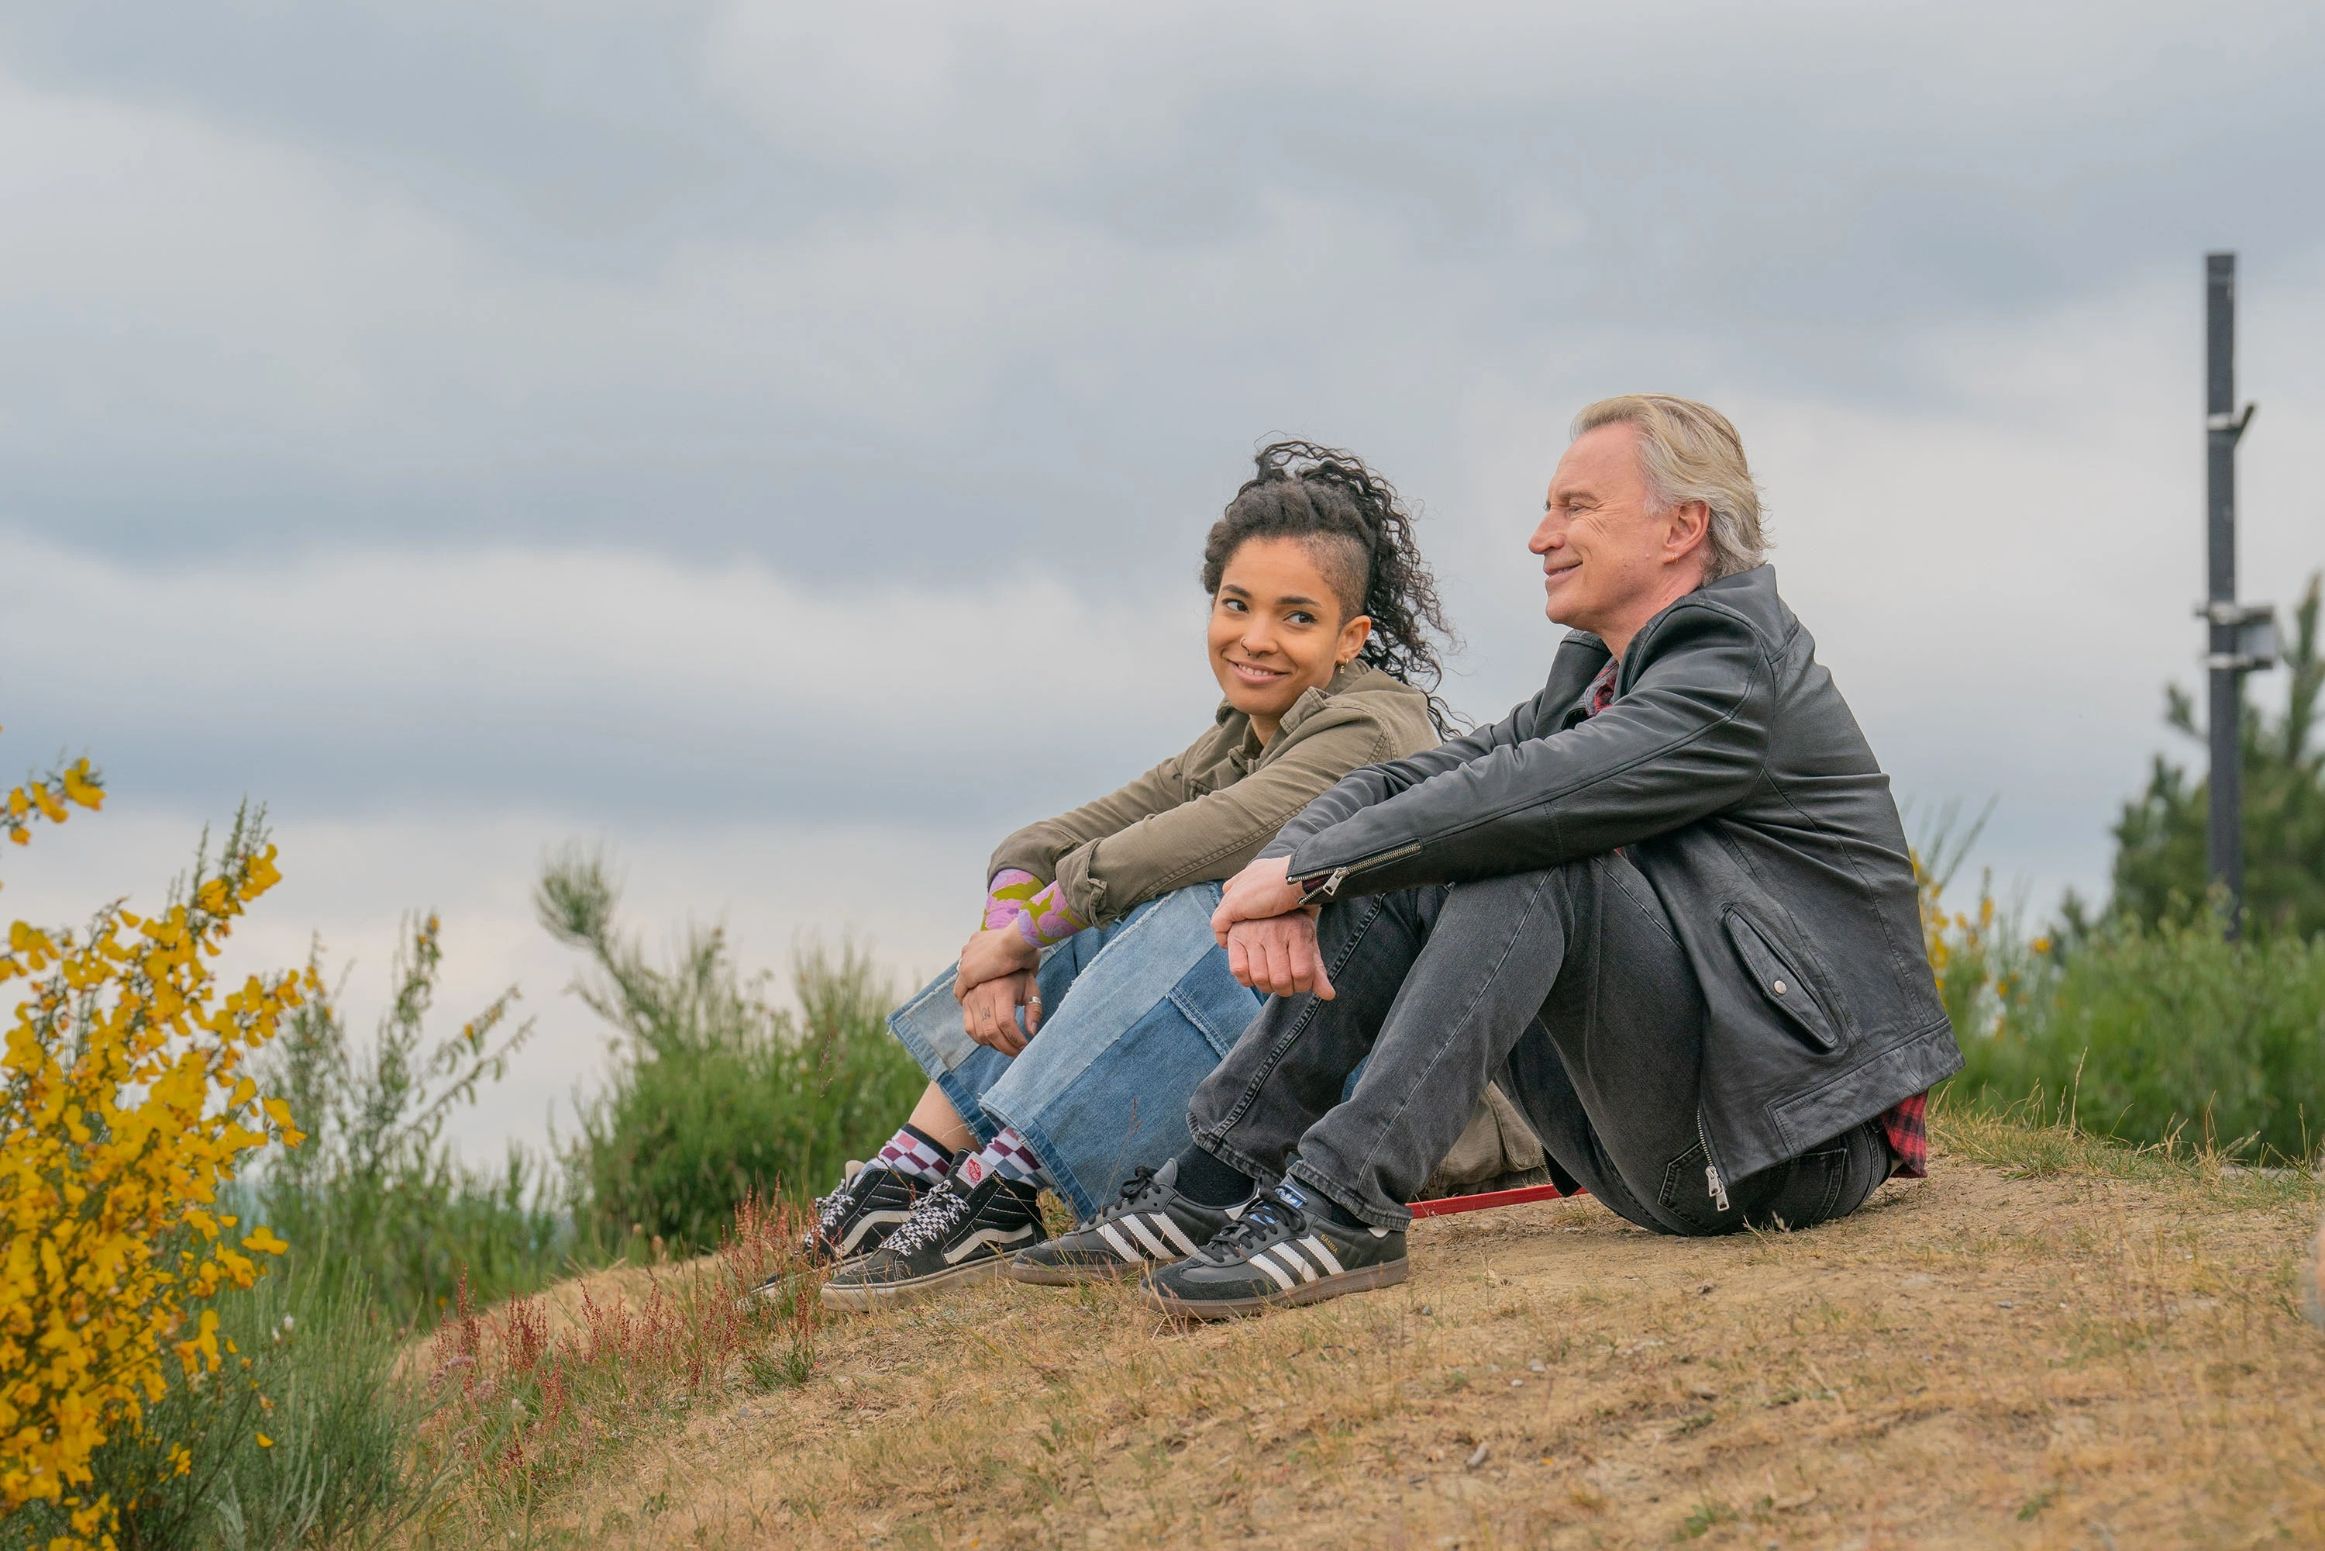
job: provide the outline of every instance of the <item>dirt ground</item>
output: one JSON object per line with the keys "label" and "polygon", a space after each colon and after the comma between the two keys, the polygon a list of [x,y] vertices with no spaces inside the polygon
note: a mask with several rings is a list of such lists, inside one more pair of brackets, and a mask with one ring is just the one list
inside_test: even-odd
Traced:
{"label": "dirt ground", "polygon": [[1852,1219],[1800,1234],[1682,1242],[1633,1230],[1587,1199],[1419,1223],[1406,1287],[1189,1333],[1167,1328],[1114,1288],[1057,1292],[996,1282],[906,1310],[832,1322],[808,1383],[702,1407],[692,1421],[642,1443],[527,1528],[533,1543],[618,1546],[971,1547],[1191,1545],[1877,1547],[2325,1545],[2325,1335],[2302,1315],[2301,1269],[2314,1252],[2319,1192],[2310,1180],[2131,1162],[2080,1142],[2030,1141],[1983,1122],[1947,1126],[1931,1181],[1888,1185]]}

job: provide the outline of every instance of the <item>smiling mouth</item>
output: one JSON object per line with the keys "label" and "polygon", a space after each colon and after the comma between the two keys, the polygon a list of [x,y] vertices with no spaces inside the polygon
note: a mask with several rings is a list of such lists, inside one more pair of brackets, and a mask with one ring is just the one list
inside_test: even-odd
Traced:
{"label": "smiling mouth", "polygon": [[1288,670],[1270,669],[1232,659],[1224,659],[1229,667],[1244,681],[1255,685],[1270,684],[1288,676]]}

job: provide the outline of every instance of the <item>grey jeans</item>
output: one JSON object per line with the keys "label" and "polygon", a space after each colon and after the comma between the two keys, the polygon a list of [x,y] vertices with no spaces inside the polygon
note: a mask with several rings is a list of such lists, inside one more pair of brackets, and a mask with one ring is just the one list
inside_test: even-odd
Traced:
{"label": "grey jeans", "polygon": [[1190,1102],[1189,1127],[1198,1146],[1265,1183],[1293,1176],[1367,1222],[1393,1227],[1495,1078],[1529,1119],[1563,1181],[1579,1183],[1625,1219],[1659,1232],[1700,1236],[1779,1222],[1800,1228],[1854,1211],[1887,1176],[1892,1159],[1876,1125],[1859,1125],[1775,1168],[1723,1185],[1724,1207],[1709,1185],[1697,1110],[1705,1004],[1648,881],[1619,853],[1548,869],[1335,902],[1320,913],[1319,942],[1336,998],[1272,998]]}

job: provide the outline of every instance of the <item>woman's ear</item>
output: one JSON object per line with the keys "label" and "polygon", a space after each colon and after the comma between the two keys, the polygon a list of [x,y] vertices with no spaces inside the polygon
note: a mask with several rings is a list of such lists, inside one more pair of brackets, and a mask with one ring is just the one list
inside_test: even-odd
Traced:
{"label": "woman's ear", "polygon": [[1368,639],[1372,628],[1372,621],[1368,615],[1358,615],[1346,621],[1341,628],[1336,643],[1336,662],[1345,666],[1357,657]]}

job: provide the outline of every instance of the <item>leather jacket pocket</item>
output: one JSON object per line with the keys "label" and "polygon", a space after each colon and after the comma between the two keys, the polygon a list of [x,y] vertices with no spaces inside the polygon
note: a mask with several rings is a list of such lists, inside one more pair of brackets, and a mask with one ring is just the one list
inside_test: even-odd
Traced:
{"label": "leather jacket pocket", "polygon": [[1756,984],[1764,1000],[1800,1034],[1819,1049],[1829,1051],[1839,1048],[1840,1039],[1831,1017],[1806,980],[1769,937],[1745,915],[1732,908],[1724,915],[1723,926],[1745,969]]}

